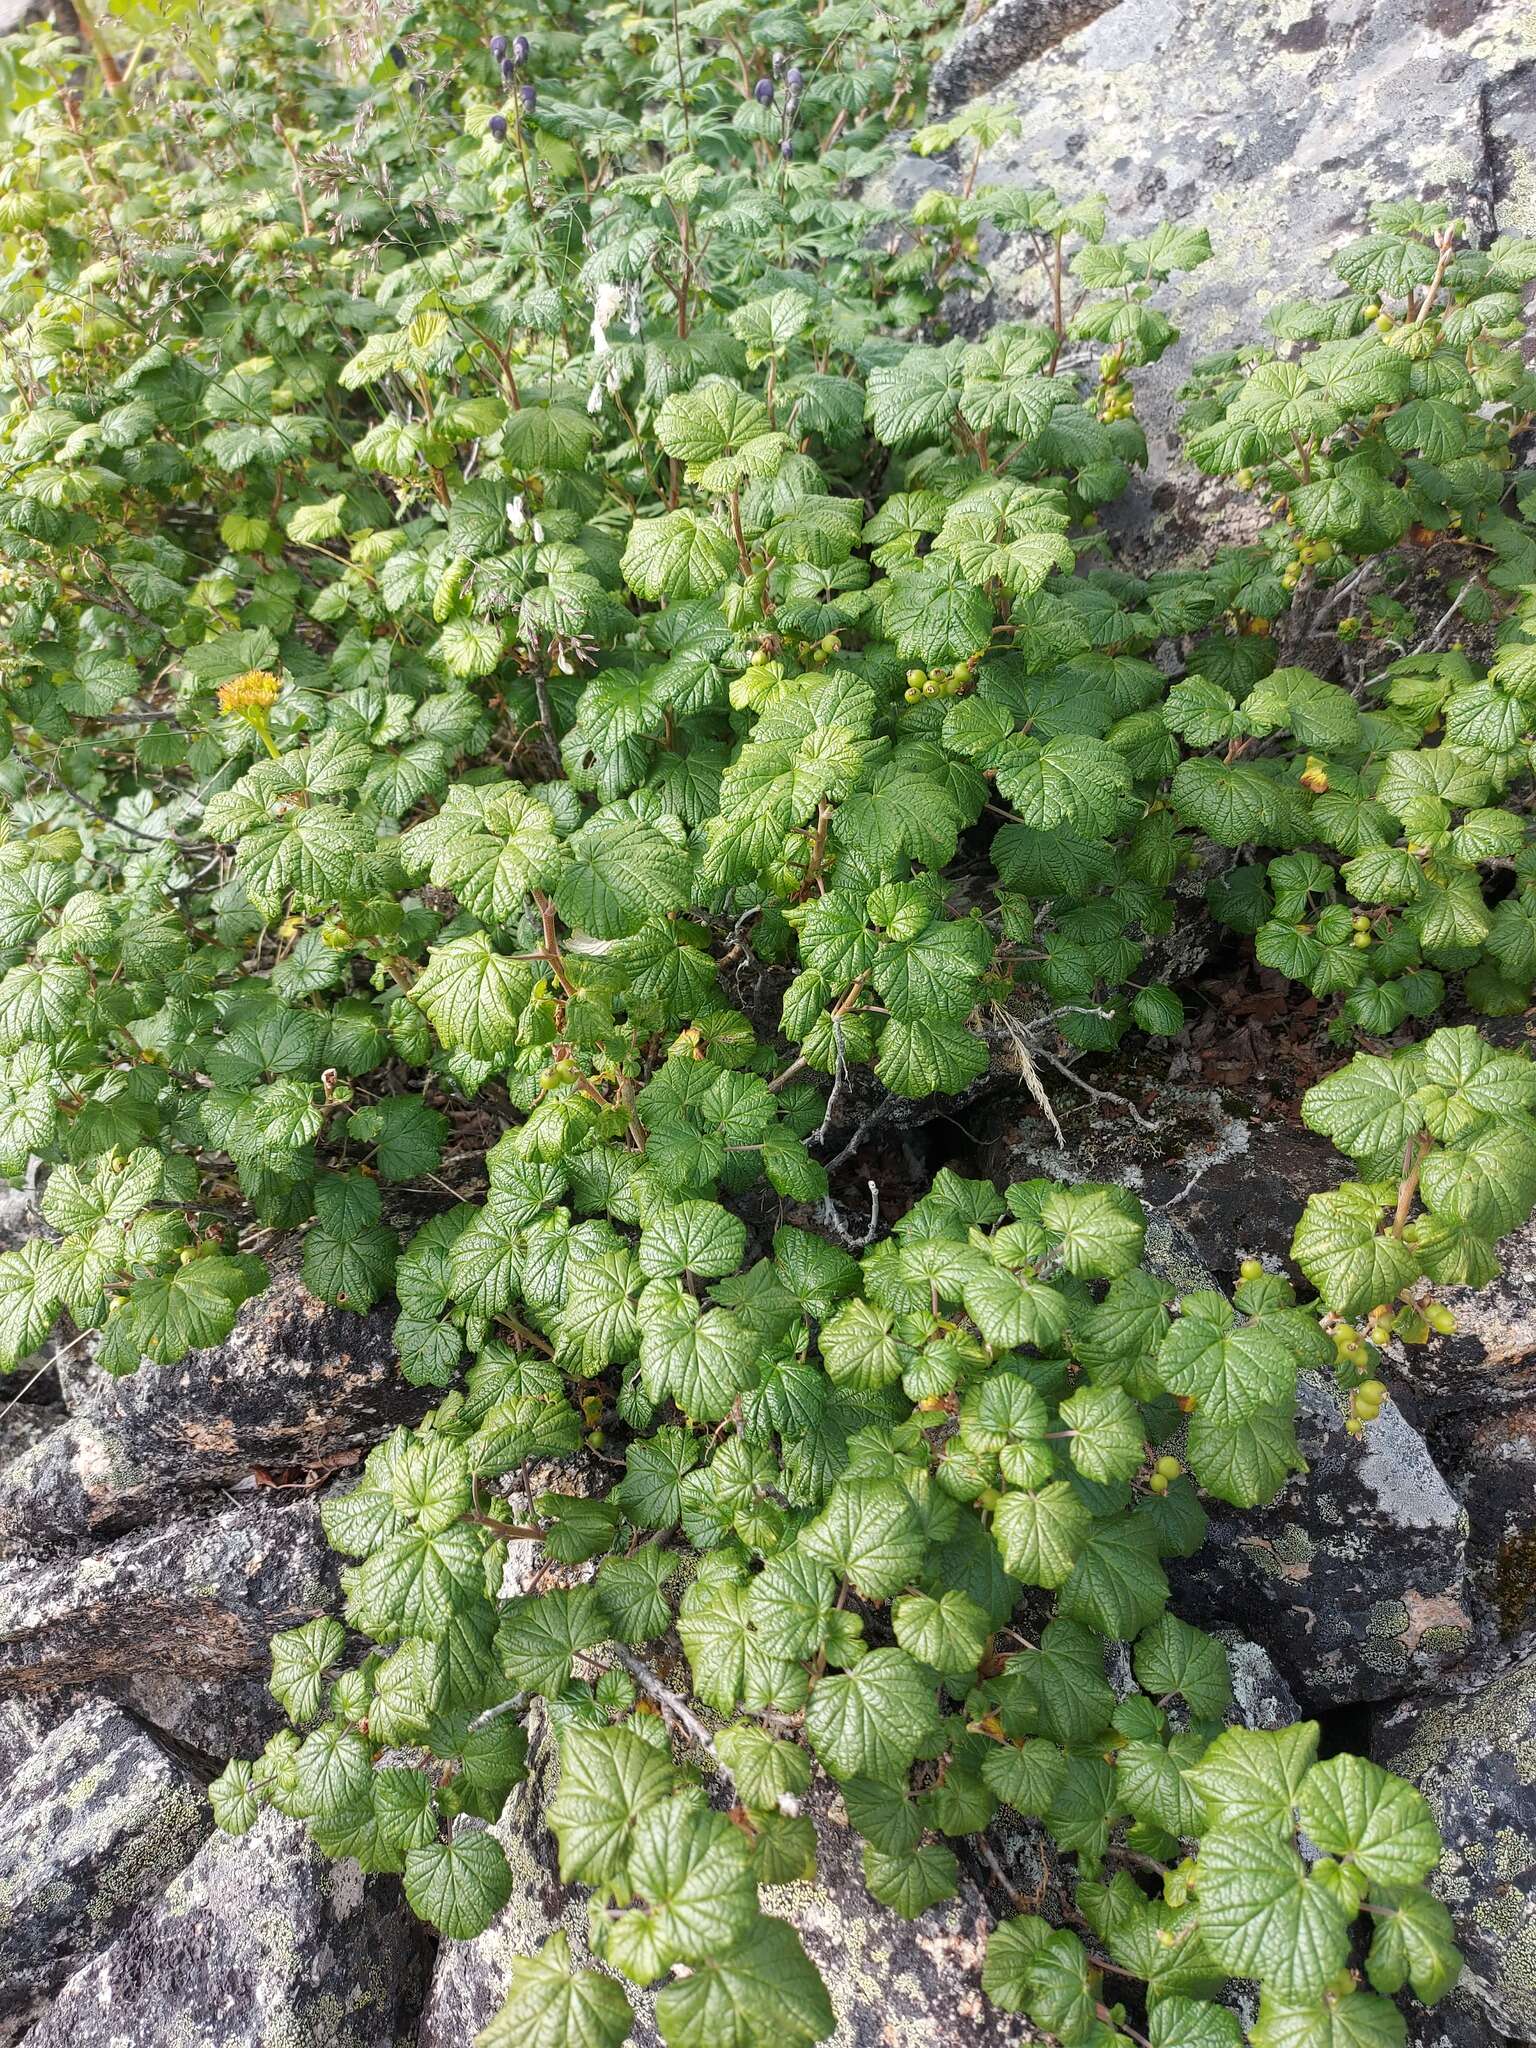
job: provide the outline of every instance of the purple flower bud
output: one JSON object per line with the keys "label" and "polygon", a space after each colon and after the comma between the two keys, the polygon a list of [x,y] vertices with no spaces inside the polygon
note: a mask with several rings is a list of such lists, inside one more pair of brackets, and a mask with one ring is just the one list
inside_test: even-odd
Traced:
{"label": "purple flower bud", "polygon": [[787,163],[793,159],[794,151],[793,144],[790,139],[786,138],[781,142],[780,149],[781,159]]}
{"label": "purple flower bud", "polygon": [[516,74],[516,67],[510,57],[503,57],[500,66],[502,82],[504,86],[510,86],[514,81]]}
{"label": "purple flower bud", "polygon": [[798,66],[792,66],[787,73],[787,83],[791,91],[798,93],[802,88],[804,83],[803,74]]}
{"label": "purple flower bud", "polygon": [[512,47],[512,53],[513,61],[520,66],[527,63],[530,53],[530,43],[526,35],[520,34],[513,38]]}
{"label": "purple flower bud", "polygon": [[488,130],[492,137],[499,142],[504,141],[508,132],[508,124],[506,119],[501,113],[495,113],[488,119]]}
{"label": "purple flower bud", "polygon": [[404,51],[398,43],[390,44],[388,55],[397,68],[402,70],[406,68],[406,57]]}
{"label": "purple flower bud", "polygon": [[505,57],[508,46],[508,39],[503,34],[496,34],[490,40],[489,47],[491,56],[498,61]]}
{"label": "purple flower bud", "polygon": [[521,105],[524,111],[531,114],[535,109],[537,102],[537,93],[535,87],[531,84],[526,83],[519,89],[519,97]]}
{"label": "purple flower bud", "polygon": [[772,79],[765,77],[758,80],[754,88],[754,96],[757,102],[766,107],[772,103],[774,96],[774,88]]}
{"label": "purple flower bud", "polygon": [[775,49],[772,54],[771,66],[773,76],[776,80],[781,74],[784,66],[784,56],[781,50]]}

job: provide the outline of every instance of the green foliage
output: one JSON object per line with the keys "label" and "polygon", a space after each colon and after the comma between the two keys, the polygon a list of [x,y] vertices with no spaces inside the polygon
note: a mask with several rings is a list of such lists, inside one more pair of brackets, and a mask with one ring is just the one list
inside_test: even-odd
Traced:
{"label": "green foliage", "polygon": [[[523,1773],[534,1697],[559,1749],[551,1818],[565,1877],[592,1888],[592,1971],[559,1934],[519,1965],[486,2044],[619,2048],[645,1985],[667,2048],[794,2048],[835,2025],[817,1970],[758,1890],[815,1873],[812,1764],[837,1779],[876,1899],[914,1918],[957,1891],[964,1843],[1005,1807],[1039,1821],[1077,1868],[1075,1932],[1021,1914],[993,1932],[984,1988],[1065,2048],[1234,2048],[1227,1979],[1261,1981],[1253,2048],[1401,2039],[1394,1996],[1439,1997],[1459,1967],[1418,1795],[1357,1758],[1315,1759],[1315,1730],[1232,1731],[1226,1652],[1169,1612],[1166,1562],[1199,1546],[1206,1497],[1257,1506],[1302,1469],[1293,1425],[1298,1374],[1329,1372],[1357,1435],[1380,1407],[1379,1345],[1445,1326],[1432,1287],[1484,1283],[1536,1200],[1532,1067],[1460,1024],[1407,1040],[1447,1002],[1513,1016],[1536,991],[1536,865],[1528,841],[1536,551],[1512,452],[1536,405],[1522,301],[1536,249],[1507,237],[1480,252],[1440,209],[1391,204],[1337,262],[1343,293],[1273,312],[1275,341],[1198,365],[1186,394],[1185,454],[1255,496],[1254,538],[1147,577],[1120,567],[1098,521],[1146,458],[1134,382],[1174,341],[1163,287],[1211,254],[1202,230],[1112,240],[1105,205],[987,181],[1013,118],[985,104],[918,127],[931,12],[915,2],[542,17],[512,78],[431,0],[384,46],[371,16],[213,5],[148,38],[131,95],[74,88],[75,50],[46,29],[8,43],[0,583],[0,1173],[46,1164],[45,1235],[0,1255],[0,1365],[17,1365],[65,1318],[115,1373],[220,1343],[266,1274],[244,1231],[303,1231],[303,1283],[342,1312],[395,1298],[401,1370],[442,1398],[323,1505],[347,1606],[276,1641],[272,1687],[294,1725],[213,1787],[217,1821],[238,1832],[271,1804],[465,1939],[500,1912],[513,1881],[491,1824]],[[1358,1176],[1307,1203],[1290,1279],[1245,1264],[1233,1293],[1174,1293],[1143,1261],[1145,1216],[1117,1187],[973,1184],[947,1172],[857,1258],[829,1240],[828,1139],[859,1094],[963,1097],[1004,1049],[1098,1053],[1184,1028],[1172,969],[1196,869],[1215,917],[1328,1006],[1339,1043],[1372,1042],[1304,1102]],[[995,229],[1039,256],[1038,308],[968,341],[950,327]],[[900,131],[959,170],[906,209],[877,197]]]}

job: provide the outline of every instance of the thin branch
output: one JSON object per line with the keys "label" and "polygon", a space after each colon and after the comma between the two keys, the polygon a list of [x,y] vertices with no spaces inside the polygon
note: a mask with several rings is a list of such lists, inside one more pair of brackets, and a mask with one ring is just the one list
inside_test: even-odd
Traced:
{"label": "thin branch", "polygon": [[1100,1089],[1083,1078],[1068,1063],[1039,1048],[1036,1054],[1095,1102],[1107,1102],[1125,1110],[1136,1127],[1148,1133],[1155,1132],[1156,1126],[1141,1114],[1127,1098],[1112,1091]]}
{"label": "thin branch", "polygon": [[712,1765],[735,1791],[734,1775],[719,1754],[711,1732],[684,1698],[667,1685],[654,1670],[625,1645],[614,1642],[604,1646],[604,1653],[622,1666],[640,1687],[674,1724],[710,1758]]}

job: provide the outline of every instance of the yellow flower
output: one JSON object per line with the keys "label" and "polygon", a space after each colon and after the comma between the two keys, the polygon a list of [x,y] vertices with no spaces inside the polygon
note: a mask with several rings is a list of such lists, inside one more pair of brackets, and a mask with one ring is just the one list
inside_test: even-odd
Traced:
{"label": "yellow flower", "polygon": [[237,676],[219,687],[218,694],[220,709],[226,714],[248,716],[252,713],[265,714],[276,701],[282,687],[278,678],[267,671],[252,669]]}

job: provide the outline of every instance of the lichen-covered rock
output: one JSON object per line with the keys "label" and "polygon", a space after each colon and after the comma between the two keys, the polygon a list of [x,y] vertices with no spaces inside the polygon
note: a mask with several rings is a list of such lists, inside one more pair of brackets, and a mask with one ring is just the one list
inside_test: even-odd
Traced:
{"label": "lichen-covered rock", "polygon": [[1402,1372],[1427,1416],[1453,1425],[1455,1417],[1481,1417],[1536,1408],[1536,1222],[1530,1222],[1501,1241],[1497,1250],[1503,1274],[1484,1289],[1445,1289],[1441,1297],[1455,1315],[1457,1327],[1453,1335],[1437,1338],[1405,1355]]}
{"label": "lichen-covered rock", "polygon": [[1229,1631],[1222,1631],[1232,1681],[1233,1705],[1229,1718],[1235,1725],[1262,1730],[1276,1730],[1293,1724],[1302,1717],[1297,1700],[1266,1650],[1259,1645]]}
{"label": "lichen-covered rock", "polygon": [[[963,1881],[961,1897],[908,1923],[871,1899],[862,1881],[859,1840],[849,1826],[836,1789],[818,1772],[805,1805],[817,1827],[817,1883],[763,1888],[764,1910],[793,1923],[826,1982],[839,2023],[828,2048],[996,2048],[1028,2038],[1021,2025],[985,2001],[979,1985],[985,1933],[991,1918],[974,1883]],[[444,1944],[434,1973],[421,2026],[419,2048],[465,2048],[501,2007],[515,1957],[533,1953],[556,1928],[567,1932],[577,1964],[592,1965],[586,1934],[586,1888],[561,1882],[555,1841],[544,1818],[559,1772],[547,1724],[534,1718],[531,1773],[494,1829],[508,1856],[514,1878],[510,1903],[487,1932],[469,1943]],[[632,1993],[637,2009],[632,2048],[659,2048],[648,1999]]]}
{"label": "lichen-covered rock", "polygon": [[1193,1559],[1169,1567],[1176,1611],[1200,1625],[1231,1623],[1267,1647],[1307,1712],[1362,1701],[1389,1699],[1434,1683],[1464,1660],[1480,1640],[1481,1624],[1467,1578],[1466,1514],[1435,1466],[1422,1437],[1392,1403],[1359,1440],[1345,1434],[1343,1405],[1331,1383],[1311,1374],[1299,1383],[1298,1440],[1310,1470],[1292,1480],[1269,1507],[1237,1513],[1214,1506],[1207,1544]]}
{"label": "lichen-covered rock", "polygon": [[[1103,192],[1115,236],[1139,235],[1161,220],[1210,230],[1215,258],[1191,275],[1169,308],[1183,339],[1153,371],[1137,374],[1138,409],[1150,430],[1159,556],[1209,539],[1210,491],[1185,470],[1177,486],[1166,481],[1177,390],[1194,359],[1259,338],[1253,279],[1273,279],[1275,297],[1304,294],[1327,282],[1330,253],[1364,230],[1368,206],[1387,197],[1443,198],[1481,233],[1530,233],[1536,222],[1536,116],[1525,71],[1532,57],[1529,0],[1186,0],[1125,0],[1015,71],[995,96],[1022,115],[1021,137],[988,153],[981,182],[1053,187],[1071,198]],[[997,318],[1036,298],[1027,239],[986,253]]]}
{"label": "lichen-covered rock", "polygon": [[1467,1965],[1463,1986],[1485,2004],[1495,2024],[1524,2042],[1536,2038],[1536,1658],[1502,1673],[1478,1692],[1404,1704],[1377,1721],[1371,1752],[1380,1763],[1416,1783],[1434,1810],[1446,1851],[1433,1884],[1452,1914]]}
{"label": "lichen-covered rock", "polygon": [[148,1519],[165,1498],[165,1480],[156,1470],[133,1459],[123,1436],[85,1416],[66,1416],[54,1428],[35,1436],[4,1468],[0,1494],[0,1549],[39,1550],[75,1542],[113,1527],[124,1528]]}
{"label": "lichen-covered rock", "polygon": [[[763,1889],[765,1909],[793,1922],[827,1986],[838,2022],[830,2048],[997,2048],[1029,2037],[1020,2025],[984,1998],[980,1981],[987,1932],[994,1919],[975,1882],[962,1877],[959,1896],[909,1922],[872,1900],[865,1886],[861,1866],[862,1842],[848,1823],[840,1795],[818,1772],[806,1803],[817,1829],[817,1882]],[[1055,1869],[1036,1854],[1027,1883],[1051,1883]],[[1002,1857],[1012,1879],[1023,1872],[1017,1857]]]}
{"label": "lichen-covered rock", "polygon": [[62,1688],[53,1691],[0,1695],[0,1788],[32,1755],[56,1727],[86,1701],[88,1695],[78,1689]]}
{"label": "lichen-covered rock", "polygon": [[298,2048],[411,2048],[425,1975],[427,1938],[394,1879],[366,1878],[351,1861],[332,1865],[311,1848],[301,1825],[269,1810],[245,1838],[213,1837],[173,1881],[160,1901],[68,1981],[47,2013],[25,2037],[25,2048]]}
{"label": "lichen-covered rock", "polygon": [[265,1668],[270,1637],[336,1605],[339,1562],[324,1541],[313,1501],[259,1508],[239,1506],[205,1517],[186,1517],[79,1557],[48,1561],[12,1557],[0,1565],[0,1692],[31,1691],[154,1670],[216,1680]]}
{"label": "lichen-covered rock", "polygon": [[1308,1195],[1341,1179],[1343,1163],[1325,1138],[1254,1117],[1244,1104],[1217,1091],[1130,1070],[1104,1075],[1088,1064],[1082,1077],[1093,1086],[1118,1092],[1123,1102],[1096,1102],[1058,1072],[1042,1064],[1036,1074],[1052,1103],[1064,1145],[1043,1115],[1028,1113],[1021,1099],[989,1130],[980,1127],[983,1172],[1000,1186],[1038,1176],[1111,1182],[1132,1189],[1154,1214],[1166,1209],[1220,1283],[1230,1286],[1241,1258],[1254,1255],[1277,1267],[1288,1259],[1292,1235]]}
{"label": "lichen-covered rock", "polygon": [[3,1788],[5,1822],[0,1831],[0,2045],[16,2041],[72,1971],[115,1936],[188,1861],[212,1826],[207,1800],[197,1782],[120,1710],[98,1700],[80,1708],[51,1732]]}
{"label": "lichen-covered rock", "polygon": [[20,1547],[76,1542],[104,1529],[120,1530],[141,1524],[162,1510],[167,1494],[226,1486],[256,1472],[309,1473],[345,1468],[397,1423],[417,1421],[431,1401],[430,1391],[413,1388],[399,1372],[393,1337],[393,1308],[381,1305],[365,1314],[326,1306],[302,1284],[299,1244],[288,1240],[272,1255],[269,1287],[244,1305],[229,1339],[166,1368],[145,1367],[125,1378],[111,1378],[81,1353],[60,1368],[70,1421],[32,1446],[7,1472],[0,1498],[0,1543]]}

